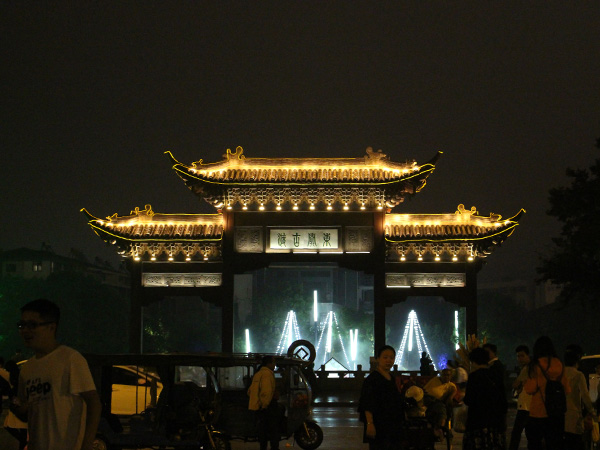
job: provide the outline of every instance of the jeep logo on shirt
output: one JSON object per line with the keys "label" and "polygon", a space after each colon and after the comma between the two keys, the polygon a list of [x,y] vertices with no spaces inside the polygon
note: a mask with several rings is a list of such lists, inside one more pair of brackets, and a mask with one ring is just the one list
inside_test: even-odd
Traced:
{"label": "jeep logo on shirt", "polygon": [[27,380],[26,385],[26,390],[27,398],[39,398],[44,396],[50,392],[52,388],[50,382],[42,382],[40,378],[32,380]]}

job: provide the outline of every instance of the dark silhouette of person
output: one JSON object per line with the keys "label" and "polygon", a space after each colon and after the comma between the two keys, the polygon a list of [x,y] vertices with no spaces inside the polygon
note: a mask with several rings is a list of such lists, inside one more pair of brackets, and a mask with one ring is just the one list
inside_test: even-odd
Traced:
{"label": "dark silhouette of person", "polygon": [[423,351],[421,355],[420,362],[420,371],[421,375],[425,376],[429,376],[433,375],[433,366],[432,361],[427,353],[428,352]]}

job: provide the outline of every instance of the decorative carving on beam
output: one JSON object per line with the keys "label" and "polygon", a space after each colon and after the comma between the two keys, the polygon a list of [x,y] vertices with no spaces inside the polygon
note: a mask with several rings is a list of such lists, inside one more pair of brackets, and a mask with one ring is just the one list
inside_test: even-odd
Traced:
{"label": "decorative carving on beam", "polygon": [[466,273],[386,273],[386,287],[391,288],[430,287],[466,287]]}
{"label": "decorative carving on beam", "polygon": [[344,250],[347,252],[371,252],[373,249],[373,227],[367,227],[347,226],[345,229],[345,241]]}
{"label": "decorative carving on beam", "polygon": [[235,251],[239,253],[262,253],[264,250],[263,231],[262,227],[235,227],[234,244]]}
{"label": "decorative carving on beam", "polygon": [[220,286],[222,283],[222,273],[187,273],[183,274],[171,273],[142,273],[142,286],[147,287],[209,287]]}

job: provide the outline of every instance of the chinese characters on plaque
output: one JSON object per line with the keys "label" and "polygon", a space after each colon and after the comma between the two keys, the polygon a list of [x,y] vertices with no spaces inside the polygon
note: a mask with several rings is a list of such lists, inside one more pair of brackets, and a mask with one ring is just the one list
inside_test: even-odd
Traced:
{"label": "chinese characters on plaque", "polygon": [[269,250],[339,250],[339,244],[338,229],[324,229],[317,228],[313,229],[269,229]]}

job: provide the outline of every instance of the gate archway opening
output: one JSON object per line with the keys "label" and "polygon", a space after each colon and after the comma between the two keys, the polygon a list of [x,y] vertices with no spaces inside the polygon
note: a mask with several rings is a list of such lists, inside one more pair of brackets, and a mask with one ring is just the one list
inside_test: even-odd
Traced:
{"label": "gate archway opening", "polygon": [[465,342],[466,330],[465,317],[467,308],[445,301],[443,297],[431,296],[413,296],[386,309],[386,342],[396,349],[396,360],[399,370],[415,371],[420,369],[420,360],[422,352],[427,352],[433,363],[435,370],[445,369],[448,360],[456,360],[457,342]]}
{"label": "gate archway opening", "polygon": [[313,344],[316,352],[315,365],[319,367],[328,363],[332,358],[347,370],[355,370],[358,364],[368,368],[370,357],[373,353],[374,332],[373,321],[374,300],[373,293],[373,275],[363,272],[340,267],[336,264],[287,264],[277,264],[234,276],[234,352],[241,352],[285,354],[290,344],[297,340],[307,340]]}

